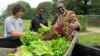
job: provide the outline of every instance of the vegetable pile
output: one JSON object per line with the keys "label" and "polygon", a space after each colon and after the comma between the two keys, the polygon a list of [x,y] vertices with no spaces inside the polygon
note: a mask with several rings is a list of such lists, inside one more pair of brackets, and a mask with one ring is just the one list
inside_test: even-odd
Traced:
{"label": "vegetable pile", "polygon": [[[68,39],[63,36],[64,37],[60,36],[56,37],[56,39],[49,40],[47,41],[41,40],[41,37],[36,35],[35,32],[27,31],[29,32],[25,32],[25,34],[21,37],[21,41],[23,44],[23,45],[19,47],[20,51],[22,55],[21,56],[59,56],[63,56],[66,50],[69,48],[70,44]],[[52,30],[50,28],[45,26],[41,24],[42,26],[39,30],[39,32],[41,35],[42,36],[50,32]],[[19,56],[21,55],[20,54],[16,54],[13,56]]]}
{"label": "vegetable pile", "polygon": [[39,27],[38,31],[42,36],[46,34],[51,32],[51,28],[43,25],[43,24],[40,23],[40,29]]}

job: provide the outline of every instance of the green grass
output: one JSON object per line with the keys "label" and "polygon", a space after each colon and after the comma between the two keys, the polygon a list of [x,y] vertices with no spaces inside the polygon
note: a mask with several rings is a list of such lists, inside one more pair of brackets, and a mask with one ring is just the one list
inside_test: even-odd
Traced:
{"label": "green grass", "polygon": [[3,36],[4,32],[4,25],[0,25],[0,36]]}
{"label": "green grass", "polygon": [[23,25],[24,31],[25,31],[29,30],[30,26],[31,20],[23,20],[24,25],[23,23],[24,27]]}
{"label": "green grass", "polygon": [[95,27],[100,28],[100,25],[88,25],[88,27],[93,27],[91,28]]}
{"label": "green grass", "polygon": [[100,33],[92,33],[84,35],[79,35],[79,41],[81,44],[90,45],[88,46],[93,45],[100,45]]}

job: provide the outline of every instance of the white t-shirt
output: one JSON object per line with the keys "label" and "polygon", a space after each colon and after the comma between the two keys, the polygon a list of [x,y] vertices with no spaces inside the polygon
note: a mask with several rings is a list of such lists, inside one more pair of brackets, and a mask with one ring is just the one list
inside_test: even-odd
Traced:
{"label": "white t-shirt", "polygon": [[11,31],[15,31],[22,32],[23,30],[22,19],[20,18],[16,19],[11,16],[10,16],[6,18],[5,21],[5,28],[4,37],[8,37],[12,35],[10,33]]}

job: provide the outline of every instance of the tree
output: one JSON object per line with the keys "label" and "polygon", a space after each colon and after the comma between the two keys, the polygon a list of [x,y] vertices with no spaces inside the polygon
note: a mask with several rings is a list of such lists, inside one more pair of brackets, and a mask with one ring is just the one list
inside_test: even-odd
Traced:
{"label": "tree", "polygon": [[91,11],[93,14],[100,15],[100,0],[93,0],[91,1],[92,5],[91,3],[92,6],[92,10]]}
{"label": "tree", "polygon": [[12,10],[11,12],[12,9],[15,5],[15,3],[8,5],[7,9],[5,10],[2,16],[6,17],[10,15],[11,15]]}
{"label": "tree", "polygon": [[18,1],[18,2],[10,4],[11,5],[8,5],[7,9],[4,11],[3,16],[6,17],[12,14],[11,11],[12,13],[12,8],[16,5],[18,4],[19,5],[24,7],[25,11],[23,18],[26,19],[30,19],[33,14],[34,16],[34,14],[36,10],[35,8],[31,8],[29,4],[30,3],[27,3],[23,1]]}
{"label": "tree", "polygon": [[45,9],[46,10],[46,14],[45,14],[47,19],[50,19],[51,17],[52,12],[53,8],[52,6],[54,5],[50,2],[43,2],[39,4],[37,8],[41,7]]}

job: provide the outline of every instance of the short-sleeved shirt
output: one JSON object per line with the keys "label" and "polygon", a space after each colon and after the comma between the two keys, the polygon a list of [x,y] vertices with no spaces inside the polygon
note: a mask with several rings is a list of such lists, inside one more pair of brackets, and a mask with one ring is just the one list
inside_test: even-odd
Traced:
{"label": "short-sleeved shirt", "polygon": [[5,28],[4,37],[10,37],[11,35],[11,33],[9,32],[14,31],[22,32],[23,30],[22,22],[21,18],[16,19],[11,16],[10,16],[6,18],[5,21]]}

